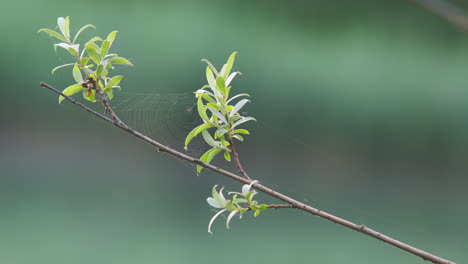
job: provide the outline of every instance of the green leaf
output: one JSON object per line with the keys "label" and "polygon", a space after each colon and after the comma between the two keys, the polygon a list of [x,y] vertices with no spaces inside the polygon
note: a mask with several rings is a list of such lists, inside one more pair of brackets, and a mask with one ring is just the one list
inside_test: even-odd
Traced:
{"label": "green leaf", "polygon": [[229,152],[230,151],[225,151],[224,153],[224,157],[227,161],[231,161],[231,156]]}
{"label": "green leaf", "polygon": [[113,93],[112,89],[109,89],[111,90],[106,92],[110,100],[114,99],[113,98]]}
{"label": "green leaf", "polygon": [[73,69],[73,76],[76,82],[78,83],[82,83],[84,82],[83,79],[80,69],[78,65],[79,64],[75,64],[74,68]]}
{"label": "green leaf", "polygon": [[254,214],[254,217],[256,217],[260,214],[260,210],[256,210]]}
{"label": "green leaf", "polygon": [[216,132],[217,136],[220,137],[229,131],[228,129],[218,129]]}
{"label": "green leaf", "polygon": [[225,117],[218,111],[213,108],[214,107],[208,106],[208,109],[218,118],[226,124],[228,124],[228,123]]}
{"label": "green leaf", "polygon": [[236,129],[238,130],[234,130],[234,134],[248,134],[246,135],[250,134],[248,130],[242,129]]}
{"label": "green leaf", "polygon": [[242,118],[234,123],[232,127],[234,128],[235,127],[239,125],[248,121],[256,121],[256,119],[252,117],[245,117],[243,118]]}
{"label": "green leaf", "polygon": [[236,54],[237,54],[237,51],[231,54],[226,64],[226,66],[224,74],[224,79],[227,79],[230,73],[234,63]]}
{"label": "green leaf", "polygon": [[245,93],[243,94],[239,94],[235,96],[234,96],[227,101],[227,103],[228,103],[237,98],[244,96],[250,97],[250,95]]}
{"label": "green leaf", "polygon": [[106,86],[106,88],[110,88],[116,86],[120,83],[123,78],[123,76],[122,75],[118,75],[113,77],[108,81],[108,82]]}
{"label": "green leaf", "polygon": [[207,101],[213,104],[216,104],[216,100],[211,97],[210,95],[203,93],[197,93],[198,95]]}
{"label": "green leaf", "polygon": [[116,57],[108,59],[108,62],[112,64],[122,64],[127,65],[134,66],[130,61],[122,57]]}
{"label": "green leaf", "polygon": [[[75,85],[71,85],[64,89],[62,92],[64,95],[69,96],[73,95],[82,90],[85,89],[81,84],[73,84]],[[59,98],[59,103],[61,103],[65,98],[64,96],[60,95]]]}
{"label": "green leaf", "polygon": [[70,36],[69,31],[69,17],[67,16],[66,18],[60,17],[57,19],[57,23],[61,32],[63,36],[65,36],[67,40],[67,43]]}
{"label": "green leaf", "polygon": [[206,71],[206,76],[208,83],[208,84],[213,91],[215,91],[217,90],[215,78],[212,71],[209,66],[207,66]]}
{"label": "green leaf", "polygon": [[203,131],[209,128],[213,127],[213,125],[211,124],[201,124],[193,129],[187,136],[185,142],[185,149],[187,149],[187,147],[191,140],[202,131]]}
{"label": "green leaf", "polygon": [[95,97],[95,90],[91,90],[91,92],[89,96],[88,97],[88,92],[89,91],[85,90],[83,92],[83,97],[87,100],[92,102],[96,102]]}
{"label": "green leaf", "polygon": [[207,144],[213,147],[219,147],[219,142],[214,140],[212,136],[206,131],[208,130],[203,130],[202,133],[202,135]]}
{"label": "green leaf", "polygon": [[69,66],[75,65],[75,63],[71,63],[67,64],[64,64],[56,67],[52,69],[52,74],[54,74],[56,70],[57,70],[64,67]]}
{"label": "green leaf", "polygon": [[75,43],[79,35],[86,29],[90,27],[95,28],[96,28],[96,27],[90,24],[86,25],[79,29],[75,36],[73,40],[73,43]]}
{"label": "green leaf", "polygon": [[210,120],[207,114],[206,113],[206,108],[203,103],[202,98],[201,96],[200,96],[197,101],[197,109],[200,117],[206,122],[210,122]]}
{"label": "green leaf", "polygon": [[45,28],[41,28],[43,29],[38,30],[38,34],[40,32],[44,32],[62,41],[67,42],[69,41],[63,36],[59,33],[53,30]]}
{"label": "green leaf", "polygon": [[246,99],[242,99],[244,100],[241,100],[236,104],[232,110],[229,115],[231,117],[235,115],[247,102],[251,102],[250,101]]}
{"label": "green leaf", "polygon": [[207,66],[210,67],[213,73],[217,76],[219,75],[218,71],[216,69],[212,64],[211,62],[205,59],[201,60],[205,62],[209,65]]}
{"label": "green leaf", "polygon": [[108,40],[104,40],[102,43],[101,48],[101,57],[104,58],[107,54],[109,50],[110,46],[110,42]]}
{"label": "green leaf", "polygon": [[82,66],[86,66],[88,63],[90,59],[90,57],[83,57],[81,60],[81,64]]}
{"label": "green leaf", "polygon": [[216,78],[216,83],[218,88],[221,93],[221,94],[225,95],[226,90],[225,81],[224,81],[223,77],[220,76]]}
{"label": "green leaf", "polygon": [[236,115],[231,117],[230,118],[229,116],[228,121],[231,125],[236,121],[242,118],[240,115]]}
{"label": "green leaf", "polygon": [[[209,150],[199,159],[202,161],[209,164],[212,160],[221,150],[221,148],[213,148]],[[199,174],[204,167],[197,165],[197,174]]]}
{"label": "green leaf", "polygon": [[107,37],[107,41],[109,41],[110,45],[108,46],[111,46],[113,42],[114,41],[116,36],[118,32],[119,31],[112,31]]}
{"label": "green leaf", "polygon": [[90,44],[93,43],[93,44],[97,41],[102,41],[102,39],[101,38],[96,36],[96,37],[91,38],[86,44]]}
{"label": "green leaf", "polygon": [[225,140],[225,136],[224,135],[220,137],[221,144],[225,147],[229,146],[231,144],[229,142]]}
{"label": "green leaf", "polygon": [[239,140],[239,141],[243,141],[243,137],[239,135],[233,135],[233,138],[235,138]]}
{"label": "green leaf", "polygon": [[91,58],[96,64],[100,64],[100,59],[98,50],[91,44],[86,44],[88,45],[85,45],[86,50],[88,54]]}
{"label": "green leaf", "polygon": [[99,64],[97,70],[96,68],[96,72],[97,76],[103,76],[101,74],[104,69],[104,66],[101,64]]}
{"label": "green leaf", "polygon": [[73,46],[68,49],[68,50],[72,56],[74,56],[78,58],[79,58],[79,53],[78,48],[79,50],[79,45],[73,45]]}

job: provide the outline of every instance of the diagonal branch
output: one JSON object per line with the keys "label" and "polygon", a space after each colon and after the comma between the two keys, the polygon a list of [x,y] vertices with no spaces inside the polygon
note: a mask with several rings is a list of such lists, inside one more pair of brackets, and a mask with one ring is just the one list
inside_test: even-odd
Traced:
{"label": "diagonal branch", "polygon": [[465,32],[468,31],[468,16],[464,11],[448,1],[444,0],[412,0],[427,9],[438,15],[442,18],[453,24]]}
{"label": "diagonal branch", "polygon": [[[341,225],[377,239],[415,255],[433,263],[448,264],[455,264],[455,263],[439,257],[414,247],[392,238],[376,231],[364,225],[359,225],[325,212],[303,203],[258,183],[254,183],[252,187],[266,194],[288,203],[289,205],[282,205],[277,208],[287,208],[287,207],[299,209],[322,218]],[[206,168],[230,178],[241,183],[250,184],[252,181],[210,164],[204,162],[177,151],[160,143],[137,131],[121,123],[117,122],[99,113],[70,97],[65,95],[60,91],[53,87],[41,81],[40,85],[60,95],[64,96],[67,100],[88,112],[104,120],[125,131],[157,148],[158,151],[165,152],[175,157]]]}

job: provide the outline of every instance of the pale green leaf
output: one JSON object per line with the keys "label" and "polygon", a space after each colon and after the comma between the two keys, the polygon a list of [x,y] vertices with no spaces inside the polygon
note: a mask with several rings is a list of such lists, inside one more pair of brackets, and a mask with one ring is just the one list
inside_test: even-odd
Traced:
{"label": "pale green leaf", "polygon": [[234,123],[232,127],[234,128],[235,127],[239,125],[248,121],[256,121],[256,119],[252,117],[245,117],[243,118],[242,118]]}
{"label": "pale green leaf", "polygon": [[228,123],[225,117],[218,111],[213,108],[214,107],[208,106],[208,109],[218,118],[223,122],[226,124]]}
{"label": "pale green leaf", "polygon": [[250,95],[245,93],[243,94],[239,94],[234,96],[227,101],[227,103],[228,103],[237,98],[245,96],[250,97]]}
{"label": "pale green leaf", "polygon": [[87,25],[86,25],[79,29],[75,36],[73,40],[73,43],[75,43],[79,35],[86,29],[90,27],[94,28],[96,27],[90,24],[89,24]]}
{"label": "pale green leaf", "polygon": [[233,138],[235,138],[239,140],[239,141],[243,141],[244,140],[242,136],[238,135],[233,135]]}
{"label": "pale green leaf", "polygon": [[224,209],[220,211],[213,216],[210,221],[208,227],[208,231],[211,235],[212,234],[211,227],[216,218],[220,215],[225,211],[227,210],[225,209]]}
{"label": "pale green leaf", "polygon": [[67,42],[69,41],[63,36],[59,33],[53,30],[45,28],[41,29],[37,32],[44,32],[62,41]]}
{"label": "pale green leaf", "polygon": [[209,205],[215,208],[223,208],[223,207],[219,205],[215,199],[211,197],[207,198],[207,201]]}
{"label": "pale green leaf", "polygon": [[227,76],[226,82],[226,86],[229,86],[233,79],[237,74],[240,74],[240,72],[234,72],[230,74],[228,78]]}
{"label": "pale green leaf", "polygon": [[227,129],[218,129],[216,132],[217,136],[220,137],[225,134],[230,130]]}
{"label": "pale green leaf", "polygon": [[224,196],[222,192],[224,188],[225,187],[221,188],[219,192],[216,189],[217,185],[215,185],[212,190],[212,195],[216,202],[223,208],[225,208],[227,204],[227,201]]}
{"label": "pale green leaf", "polygon": [[235,115],[246,103],[250,102],[250,101],[246,99],[242,99],[244,100],[241,100],[236,104],[232,110],[229,115],[230,117]]}
{"label": "pale green leaf", "polygon": [[[73,95],[79,92],[80,91],[86,89],[80,84],[73,84],[75,85],[71,85],[64,89],[62,92],[64,95],[69,96]],[[61,103],[65,98],[64,96],[60,95],[59,98],[59,103]]]}
{"label": "pale green leaf", "polygon": [[213,147],[219,147],[219,142],[213,139],[213,137],[206,131],[208,130],[203,130],[202,133],[202,135],[207,144]]}
{"label": "pale green leaf", "polygon": [[78,65],[79,64],[75,64],[74,68],[73,69],[73,76],[76,82],[78,83],[82,83],[84,82],[83,79],[80,69]]}
{"label": "pale green leaf", "polygon": [[60,17],[57,19],[57,23],[62,34],[67,40],[66,42],[68,42],[69,36],[70,36],[69,31],[69,17],[63,18],[64,17]]}
{"label": "pale green leaf", "polygon": [[53,69],[52,70],[52,74],[56,73],[54,72],[61,68],[69,66],[75,65],[75,63],[68,63],[70,64],[65,64],[58,66]]}
{"label": "pale green leaf", "polygon": [[230,228],[229,224],[231,220],[235,215],[236,214],[240,211],[237,210],[235,210],[231,212],[228,217],[226,223],[226,228],[228,229]]}

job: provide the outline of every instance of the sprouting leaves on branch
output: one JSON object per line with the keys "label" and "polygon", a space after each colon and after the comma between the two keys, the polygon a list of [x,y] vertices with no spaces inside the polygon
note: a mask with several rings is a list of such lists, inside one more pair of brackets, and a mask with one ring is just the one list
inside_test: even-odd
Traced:
{"label": "sprouting leaves on branch", "polygon": [[[242,116],[240,111],[249,101],[248,99],[236,100],[245,97],[249,97],[249,95],[244,93],[238,94],[230,97],[232,85],[230,85],[235,76],[240,72],[231,72],[237,52],[233,52],[228,59],[219,72],[211,62],[205,59],[203,61],[207,63],[206,74],[207,84],[195,92],[197,100],[197,108],[199,116],[203,120],[203,124],[196,127],[187,135],[185,142],[185,149],[187,149],[189,144],[194,137],[201,133],[206,143],[211,147],[199,160],[209,163],[219,152],[224,152],[224,157],[227,161],[231,161],[231,155],[230,142],[235,139],[243,142],[243,137],[239,134],[250,134],[247,130],[238,128],[238,126],[248,121],[256,120],[255,118]],[[199,174],[204,167],[197,165],[197,174]]]}
{"label": "sprouting leaves on branch", "polygon": [[229,212],[226,222],[226,228],[229,229],[231,219],[237,214],[239,214],[239,218],[242,218],[244,213],[248,211],[254,211],[254,215],[255,217],[259,215],[261,211],[267,210],[268,205],[264,204],[258,204],[260,203],[252,198],[258,193],[254,190],[251,190],[252,185],[259,181],[253,181],[249,184],[245,184],[242,188],[242,192],[231,192],[227,194],[231,196],[230,199],[226,199],[223,194],[223,187],[217,192],[217,185],[214,186],[212,190],[212,197],[206,198],[209,205],[216,209],[221,209],[211,219],[208,226],[208,232],[212,234],[211,227],[214,222],[216,218],[224,212]]}
{"label": "sprouting leaves on branch", "polygon": [[[89,24],[82,27],[78,30],[72,40],[70,32],[70,20],[68,16],[64,18],[60,16],[57,20],[58,32],[54,30],[45,28],[39,30],[38,32],[44,32],[60,41],[59,43],[54,44],[54,49],[61,48],[66,50],[69,54],[75,58],[76,62],[64,64],[56,67],[52,70],[52,74],[58,70],[69,66],[73,66],[72,71],[73,76],[76,83],[72,84],[63,90],[62,93],[68,96],[73,95],[83,90],[83,97],[91,102],[95,102],[95,94],[97,91],[101,93],[106,94],[108,99],[113,99],[113,89],[121,89],[119,84],[123,77],[119,75],[111,77],[109,71],[114,69],[114,65],[126,65],[133,66],[133,64],[128,60],[115,54],[108,53],[117,35],[117,31],[111,32],[105,40],[97,36],[92,38],[82,45],[75,43],[82,32],[89,28],[95,28],[93,25]],[[59,96],[59,104],[65,97]]]}

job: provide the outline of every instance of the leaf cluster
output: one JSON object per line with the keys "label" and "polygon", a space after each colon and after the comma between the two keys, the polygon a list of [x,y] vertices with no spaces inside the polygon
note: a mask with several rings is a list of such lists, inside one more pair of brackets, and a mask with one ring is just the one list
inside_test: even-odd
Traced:
{"label": "leaf cluster", "polygon": [[[242,116],[239,111],[250,101],[247,99],[242,99],[234,103],[238,99],[244,97],[249,97],[249,95],[244,93],[235,95],[230,97],[231,88],[230,83],[240,72],[231,72],[237,52],[233,52],[230,56],[227,62],[219,72],[207,59],[202,60],[207,63],[206,73],[206,77],[208,84],[195,92],[197,100],[197,107],[199,116],[203,120],[203,124],[196,127],[187,135],[185,142],[185,149],[187,149],[188,145],[193,138],[201,133],[206,143],[212,147],[201,156],[200,160],[209,163],[219,152],[224,152],[224,157],[227,161],[231,161],[231,156],[230,141],[236,139],[240,141],[244,141],[242,134],[249,134],[248,130],[239,128],[240,125],[248,121],[255,120],[255,118]],[[202,166],[197,166],[197,173],[199,174],[203,168]]]}
{"label": "leaf cluster", "polygon": [[[75,62],[69,63],[58,66],[52,69],[52,74],[59,69],[73,65],[72,73],[76,83],[69,86],[62,91],[63,94],[70,96],[83,90],[83,97],[91,102],[95,102],[95,94],[97,90],[107,95],[109,99],[113,99],[113,89],[121,89],[119,84],[123,78],[123,75],[109,76],[109,71],[114,69],[114,65],[120,64],[134,66],[130,61],[113,53],[109,53],[111,47],[117,35],[117,31],[113,31],[104,39],[96,36],[87,41],[84,45],[77,44],[76,42],[81,33],[88,28],[95,28],[95,26],[89,24],[82,27],[78,30],[72,39],[70,33],[70,21],[69,17],[58,17],[57,24],[60,32],[45,28],[39,30],[38,32],[44,32],[62,42],[54,44],[55,51],[59,47],[64,49],[77,60]],[[83,73],[87,80],[91,80],[98,87],[92,87],[86,83]],[[65,97],[59,96],[59,104]]]}
{"label": "leaf cluster", "polygon": [[241,193],[237,192],[229,192],[228,195],[231,195],[231,199],[229,200],[225,198],[222,192],[223,188],[218,192],[215,185],[212,190],[212,197],[206,198],[209,205],[217,209],[222,209],[215,214],[211,219],[208,226],[208,232],[212,234],[211,227],[216,218],[224,212],[226,211],[230,212],[227,218],[226,223],[226,228],[229,229],[230,228],[229,224],[231,220],[235,215],[239,213],[239,218],[241,218],[245,212],[253,210],[255,217],[259,215],[261,211],[267,210],[268,205],[264,204],[260,204],[252,198],[258,193],[254,190],[251,190],[252,185],[259,181],[253,181],[249,184],[243,185]]}

